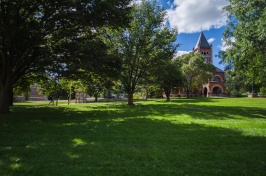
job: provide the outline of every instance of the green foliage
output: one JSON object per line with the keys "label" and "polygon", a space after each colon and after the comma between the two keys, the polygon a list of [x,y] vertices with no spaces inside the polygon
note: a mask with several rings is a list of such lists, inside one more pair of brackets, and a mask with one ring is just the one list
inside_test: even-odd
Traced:
{"label": "green foliage", "polygon": [[[60,80],[61,88],[68,92],[69,93],[71,92],[74,87],[74,89],[78,89],[77,84],[78,85],[80,84],[76,83],[79,81],[76,81],[70,80],[66,78],[61,78]],[[77,88],[75,88],[76,86]]]}
{"label": "green foliage", "polygon": [[122,67],[120,79],[123,86],[124,91],[128,93],[129,97],[128,102],[129,106],[133,104],[133,94],[140,83],[140,81],[150,76],[151,70],[155,68],[165,59],[169,60],[170,56],[172,56],[177,46],[174,42],[176,38],[177,32],[176,30],[169,30],[164,24],[165,12],[161,6],[157,6],[156,1],[143,0],[141,4],[134,6],[134,10],[132,12],[132,20],[128,28],[121,29],[121,31],[114,31],[106,30],[108,37],[115,48],[118,56],[122,59]]}
{"label": "green foliage", "polygon": [[262,96],[266,96],[266,87],[261,87],[260,90],[260,95]]}
{"label": "green foliage", "polygon": [[[29,100],[30,92],[30,87],[34,85],[44,78],[43,74],[27,74],[20,78],[13,86],[13,96],[22,95],[24,96],[25,100]],[[37,90],[40,91],[41,93],[41,90]]]}
{"label": "green foliage", "polygon": [[265,29],[266,23],[265,19],[266,17],[266,5],[264,0],[254,0],[250,1],[242,0],[229,0],[230,4],[223,9],[228,13],[231,20],[224,34],[224,39],[229,47],[224,54],[221,55],[223,63],[228,63],[231,65],[231,69],[240,70],[245,74],[246,78],[250,81],[255,81],[255,83],[261,83],[265,82],[266,74],[265,68],[266,64],[266,55],[265,51],[266,45],[266,33]]}
{"label": "green foliage", "polygon": [[57,77],[52,77],[48,75],[47,76],[45,79],[41,79],[39,82],[40,87],[39,90],[44,95],[48,97],[52,95],[58,94],[57,93],[61,88],[61,86],[59,82],[59,78]]}
{"label": "green foliage", "polygon": [[154,73],[155,80],[154,81],[163,89],[165,94],[166,94],[167,100],[168,101],[170,101],[170,94],[172,91],[174,89],[179,87],[179,88],[183,86],[183,75],[181,69],[181,64],[180,60],[176,60],[169,60],[157,67],[155,72]]}
{"label": "green foliage", "polygon": [[172,175],[266,175],[265,165],[266,127],[266,98],[260,98],[221,98],[186,99],[180,98],[169,102],[159,99],[136,102],[134,107],[128,107],[125,102],[104,102],[52,107],[39,102],[33,103],[16,103],[12,109],[12,113],[1,116],[0,121],[0,175],[36,175],[40,176],[55,175],[126,175],[130,176],[143,175],[163,176]]}
{"label": "green foliage", "polygon": [[181,67],[184,78],[184,88],[187,93],[187,98],[189,98],[189,92],[190,92],[194,89],[198,90],[197,89],[204,83],[207,83],[209,78],[211,78],[212,74],[215,70],[215,67],[210,63],[206,63],[204,57],[200,54],[196,54],[192,52],[191,53],[182,55],[177,58],[178,59],[181,61],[182,65],[182,67]]}
{"label": "green foliage", "polygon": [[[9,109],[8,103],[13,85],[22,77],[26,75],[47,70],[59,74],[59,69],[65,68],[64,64],[69,63],[69,71],[75,61],[79,66],[81,62],[86,61],[86,56],[89,60],[102,51],[98,52],[103,45],[100,41],[96,39],[94,32],[100,27],[104,26],[108,26],[116,28],[119,26],[126,26],[129,21],[128,14],[132,8],[128,6],[130,0],[112,0],[104,1],[100,0],[90,1],[86,0],[74,1],[36,1],[6,0],[0,2],[0,81],[0,113],[7,113]],[[86,47],[83,43],[87,43]],[[76,52],[83,50],[83,52]]]}
{"label": "green foliage", "polygon": [[246,87],[246,77],[242,74],[238,72],[235,70],[227,70],[226,73],[226,91],[227,95],[233,95],[237,96],[244,92],[246,92],[249,90]]}
{"label": "green foliage", "polygon": [[24,95],[25,100],[28,100],[29,96],[30,88],[31,83],[27,81],[23,80],[25,81],[19,83],[18,85],[13,88],[13,95],[16,96],[20,95]]}

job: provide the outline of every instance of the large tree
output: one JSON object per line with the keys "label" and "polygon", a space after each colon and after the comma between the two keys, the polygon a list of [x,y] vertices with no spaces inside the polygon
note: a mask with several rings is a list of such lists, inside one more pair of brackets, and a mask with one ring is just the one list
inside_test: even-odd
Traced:
{"label": "large tree", "polygon": [[[61,61],[62,56],[68,56],[68,54],[64,54],[65,47],[55,47],[60,49],[54,50],[54,45],[59,44],[64,44],[68,47],[74,47],[83,36],[83,32],[93,40],[93,35],[87,35],[88,31],[92,34],[98,27],[105,26],[123,26],[128,23],[129,19],[127,16],[130,8],[128,5],[130,0],[110,0],[106,1],[98,0],[93,1],[87,0],[74,1],[70,0],[63,1],[59,0],[49,1],[43,1],[29,0],[27,1],[15,0],[0,1],[0,113],[5,113],[9,112],[9,106],[10,96],[14,84],[23,76],[38,71],[44,71],[48,65],[50,66],[56,63],[63,63],[67,60]],[[80,61],[78,55],[75,56],[76,62]],[[96,50],[92,50],[91,55],[98,52]],[[55,60],[58,62],[53,62]]]}
{"label": "large tree", "polygon": [[249,82],[261,83],[266,82],[266,69],[265,71],[266,63],[266,54],[265,50],[266,46],[266,32],[265,28],[266,24],[266,4],[265,0],[248,0],[250,1],[242,0],[229,0],[230,4],[223,9],[228,13],[230,20],[227,28],[224,33],[224,39],[228,45],[228,49],[220,54],[223,62],[230,65],[232,70],[236,70],[235,73],[241,73],[245,75],[247,80],[249,79]]}
{"label": "large tree", "polygon": [[125,92],[128,94],[128,105],[133,105],[133,95],[135,92],[138,85],[143,78],[149,76],[150,70],[157,66],[161,60],[167,60],[170,58],[160,55],[165,49],[170,50],[173,54],[177,45],[174,44],[177,34],[177,30],[169,30],[164,24],[165,12],[162,7],[157,5],[155,1],[142,0],[141,4],[136,5],[132,13],[132,20],[129,27],[117,32],[114,31],[108,34],[110,39],[112,42],[114,47],[116,47],[119,56],[122,60],[122,68],[120,80]]}
{"label": "large tree", "polygon": [[181,87],[183,82],[183,76],[181,70],[181,64],[179,60],[175,59],[176,60],[171,60],[167,62],[160,67],[159,66],[159,70],[157,70],[156,79],[162,89],[163,89],[166,96],[166,101],[170,101],[170,95],[172,91],[176,88]]}
{"label": "large tree", "polygon": [[248,80],[244,73],[240,70],[227,70],[226,73],[226,91],[227,95],[232,96],[230,95],[237,96],[242,94],[240,93],[245,93],[251,90],[251,85],[253,84],[252,82],[248,82]]}
{"label": "large tree", "polygon": [[200,54],[196,54],[192,52],[191,53],[185,54],[181,56],[178,57],[182,64],[182,67],[181,67],[184,79],[184,83],[183,85],[185,90],[187,94],[187,98],[189,98],[189,93],[194,89],[192,88],[196,89],[204,83],[206,83],[210,77],[211,77],[213,72],[215,71],[215,67],[210,63],[206,63],[205,60],[205,58]]}

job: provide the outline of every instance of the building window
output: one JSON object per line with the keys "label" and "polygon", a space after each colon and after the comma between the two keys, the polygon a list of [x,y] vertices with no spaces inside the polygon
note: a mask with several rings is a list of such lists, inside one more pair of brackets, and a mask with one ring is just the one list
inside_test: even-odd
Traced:
{"label": "building window", "polygon": [[208,64],[210,62],[210,58],[205,58],[205,60]]}
{"label": "building window", "polygon": [[221,78],[219,77],[221,76],[214,76],[213,79],[213,81],[218,82],[222,82]]}

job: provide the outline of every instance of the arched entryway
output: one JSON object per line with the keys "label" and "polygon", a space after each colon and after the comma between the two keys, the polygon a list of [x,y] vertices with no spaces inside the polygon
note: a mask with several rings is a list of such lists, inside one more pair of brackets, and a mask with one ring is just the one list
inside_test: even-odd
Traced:
{"label": "arched entryway", "polygon": [[206,98],[207,95],[208,89],[205,87],[203,93]]}
{"label": "arched entryway", "polygon": [[216,86],[216,87],[213,88],[213,90],[212,94],[215,95],[220,95],[222,93],[222,89],[221,88]]}

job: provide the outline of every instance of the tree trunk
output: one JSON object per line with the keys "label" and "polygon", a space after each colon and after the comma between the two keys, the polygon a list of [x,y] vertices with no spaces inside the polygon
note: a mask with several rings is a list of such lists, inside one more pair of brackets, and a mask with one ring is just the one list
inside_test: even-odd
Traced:
{"label": "tree trunk", "polygon": [[148,95],[149,91],[148,93],[148,88],[146,88],[146,95],[145,99],[148,100]]}
{"label": "tree trunk", "polygon": [[10,94],[12,87],[10,84],[6,84],[2,86],[0,90],[0,114],[5,114],[11,112],[9,111],[10,99]]}
{"label": "tree trunk", "polygon": [[187,98],[190,98],[189,94],[189,90],[186,90]]}
{"label": "tree trunk", "polygon": [[9,97],[10,95],[9,100],[9,106],[13,106],[13,102],[14,98],[13,90],[12,87],[9,93]]}
{"label": "tree trunk", "polygon": [[168,91],[166,94],[166,101],[170,101],[170,93]]}
{"label": "tree trunk", "polygon": [[164,89],[166,97],[166,101],[170,101],[170,97],[171,91],[170,89]]}
{"label": "tree trunk", "polygon": [[134,105],[133,100],[133,92],[129,92],[131,93],[128,93],[128,105],[130,106]]}
{"label": "tree trunk", "polygon": [[111,91],[109,89],[107,94],[109,95],[107,95],[108,97],[106,98],[111,99]]}
{"label": "tree trunk", "polygon": [[94,94],[95,100],[96,103],[98,100],[98,94]]}

